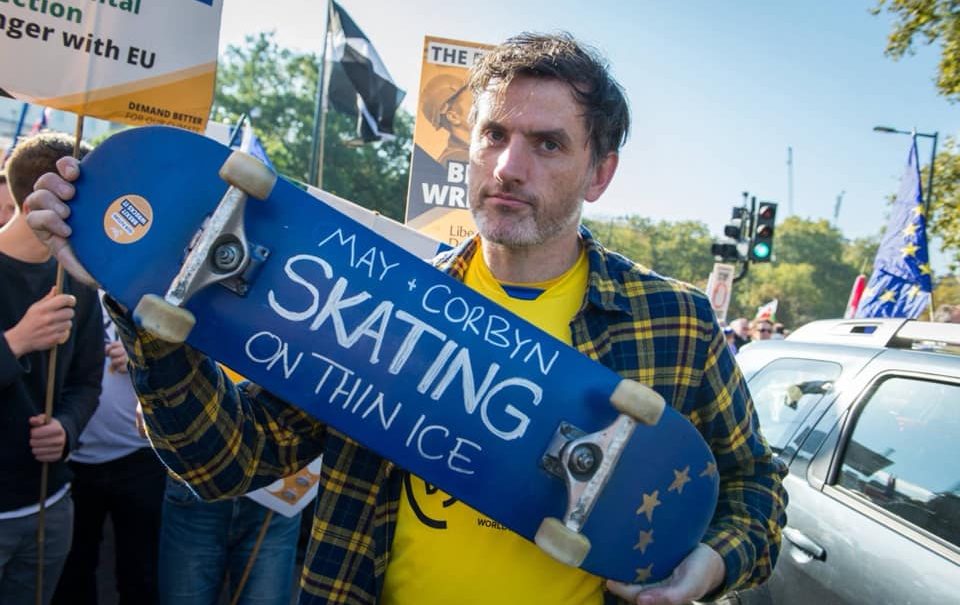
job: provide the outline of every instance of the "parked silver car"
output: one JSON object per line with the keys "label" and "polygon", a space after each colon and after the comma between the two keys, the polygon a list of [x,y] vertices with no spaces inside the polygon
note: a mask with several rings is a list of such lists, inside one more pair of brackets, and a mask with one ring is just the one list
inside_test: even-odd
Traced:
{"label": "parked silver car", "polygon": [[785,340],[759,342],[745,346],[737,358],[748,380],[765,436],[790,469],[785,485],[790,499],[781,555],[771,580],[760,588],[729,595],[728,603],[899,605],[960,603],[960,325],[889,319],[817,321],[802,327]]}

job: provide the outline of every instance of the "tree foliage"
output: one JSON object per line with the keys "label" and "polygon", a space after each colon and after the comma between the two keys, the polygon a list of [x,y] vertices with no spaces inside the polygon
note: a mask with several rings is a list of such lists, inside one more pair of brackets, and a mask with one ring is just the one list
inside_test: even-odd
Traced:
{"label": "tree foliage", "polygon": [[[955,139],[948,137],[944,146],[944,150],[938,153],[935,159],[933,192],[928,231],[930,235],[941,240],[943,251],[952,257],[951,267],[954,271],[960,263],[960,150]],[[928,166],[923,171],[923,183],[927,182]]]}
{"label": "tree foliage", "polygon": [[[824,220],[811,220],[789,217],[777,226],[775,245],[776,261],[770,264],[752,264],[746,277],[736,283],[728,317],[754,317],[757,307],[775,298],[779,300],[778,319],[789,326],[797,326],[812,320],[842,316],[853,281],[862,268],[869,273],[878,244],[876,239],[864,239],[847,242],[838,229]],[[710,253],[711,236],[706,225],[698,221],[656,222],[634,215],[612,219],[585,219],[586,223],[596,237],[607,246],[660,273],[704,288],[714,260]]]}
{"label": "tree foliage", "polygon": [[586,219],[585,224],[604,245],[648,267],[661,274],[704,287],[713,262],[710,252],[711,237],[707,226],[700,221],[656,222],[637,216],[628,216],[615,219],[603,220]]}
{"label": "tree foliage", "polygon": [[[753,265],[744,280],[737,283],[731,310],[734,316],[753,317],[757,307],[775,298],[779,300],[777,319],[789,326],[797,326],[815,319],[838,317],[843,315],[853,281],[861,269],[863,256],[871,251],[875,255],[876,243],[869,240],[857,240],[851,244],[844,239],[841,232],[827,221],[803,219],[794,216],[786,219],[776,228],[776,262],[769,264]],[[873,255],[868,262],[872,267]]]}
{"label": "tree foliage", "polygon": [[[306,183],[309,177],[318,75],[319,57],[313,53],[299,53],[277,46],[273,32],[247,37],[245,46],[230,46],[220,60],[213,114],[215,120],[235,124],[244,113],[248,115],[270,158],[280,174]],[[352,119],[333,111],[328,112],[324,150],[324,189],[395,219],[402,220],[405,205],[409,159],[412,142],[412,117],[401,109],[395,122],[397,136],[391,141],[356,146],[351,144],[355,137],[356,125]]]}
{"label": "tree foliage", "polygon": [[877,15],[885,9],[895,17],[893,28],[888,37],[885,53],[896,60],[907,54],[915,52],[915,39],[920,38],[927,45],[939,40],[942,47],[936,83],[940,93],[953,102],[960,100],[960,9],[956,0],[879,0],[873,11]]}

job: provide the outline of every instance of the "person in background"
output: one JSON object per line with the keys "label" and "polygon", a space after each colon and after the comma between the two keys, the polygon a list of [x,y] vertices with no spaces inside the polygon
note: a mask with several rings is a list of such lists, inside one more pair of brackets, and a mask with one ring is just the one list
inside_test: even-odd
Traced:
{"label": "person in background", "polygon": [[943,304],[938,306],[934,314],[933,321],[937,322],[952,323],[960,323],[960,305]]}
{"label": "person in background", "polygon": [[751,341],[750,334],[750,323],[748,319],[744,317],[739,317],[730,322],[729,326],[733,329],[734,335],[734,341],[738,351],[745,345]]}
{"label": "person in background", "polygon": [[0,228],[9,223],[17,212],[17,206],[10,192],[5,171],[0,170]]}
{"label": "person in background", "polygon": [[127,355],[117,336],[113,321],[107,315],[103,322],[104,371],[98,408],[79,438],[79,446],[71,453],[70,467],[75,476],[72,483],[75,517],[72,546],[53,600],[55,605],[94,604],[98,602],[97,571],[104,526],[108,514],[113,525],[116,578],[116,587],[120,605],[154,605],[157,595],[157,557],[166,470],[136,426],[137,399],[127,371]]}
{"label": "person in background", "polygon": [[751,324],[751,340],[756,341],[767,340],[771,339],[773,332],[773,323],[767,319],[755,319]]}
{"label": "person in background", "polygon": [[723,333],[729,348],[734,355],[738,352],[738,348],[736,342],[736,334],[733,329],[733,328],[729,326],[725,326],[723,329]]}
{"label": "person in background", "polygon": [[[645,382],[692,421],[715,453],[721,488],[715,515],[702,541],[663,582],[655,585],[613,583],[561,564],[515,533],[503,530],[461,501],[448,506],[442,530],[420,519],[411,499],[425,495],[447,501],[449,496],[255,385],[234,386],[211,360],[188,346],[162,342],[136,327],[126,309],[108,302],[129,354],[151,437],[162,458],[206,499],[225,498],[265,485],[324,455],[312,537],[301,581],[300,603],[425,604],[558,603],[598,605],[610,596],[645,605],[673,605],[717,597],[731,589],[758,584],[770,575],[779,552],[787,496],[781,484],[785,469],[762,438],[747,386],[705,296],[693,287],[659,275],[603,247],[581,224],[583,204],[597,201],[612,180],[630,126],[627,98],[599,54],[567,35],[521,34],[490,50],[473,68],[469,88],[474,100],[468,174],[470,206],[479,234],[435,259],[435,266],[629,379]],[[45,175],[30,202],[37,236],[60,252],[70,231],[63,221],[80,167],[76,162],[62,161],[58,173]]]}
{"label": "person in background", "polygon": [[[57,160],[74,152],[72,138],[56,133],[45,133],[20,142],[6,164],[9,188],[20,211],[0,232],[0,432],[0,604],[34,603],[38,563],[37,532],[40,503],[44,499],[43,603],[50,601],[71,545],[73,510],[66,456],[76,449],[80,435],[98,404],[103,366],[102,315],[96,291],[65,275],[61,294],[56,292],[57,262],[27,224],[28,211],[21,206],[40,175],[54,169]],[[50,350],[57,347],[54,384],[48,385]],[[42,464],[49,463],[47,492],[40,496]],[[47,386],[52,386],[53,398],[52,418],[45,417]]]}

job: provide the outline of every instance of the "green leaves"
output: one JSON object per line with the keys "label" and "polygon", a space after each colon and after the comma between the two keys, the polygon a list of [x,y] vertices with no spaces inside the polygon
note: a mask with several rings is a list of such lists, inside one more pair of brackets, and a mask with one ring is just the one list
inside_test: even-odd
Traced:
{"label": "green leaves", "polygon": [[[244,114],[248,115],[271,160],[281,174],[306,183],[309,174],[320,57],[313,53],[299,53],[278,46],[272,32],[247,37],[245,46],[231,46],[220,59],[213,116],[216,121],[234,123]],[[355,137],[355,120],[331,110],[327,116],[323,189],[402,222],[404,212],[410,151],[412,147],[412,117],[401,109],[395,122],[396,138],[391,141],[353,147],[344,144]]]}
{"label": "green leaves", "polygon": [[960,12],[956,0],[878,0],[876,7],[871,11],[875,14],[879,14],[885,9],[894,16],[893,29],[889,35],[885,52],[895,60],[914,52],[914,39],[920,35],[924,44],[930,44],[938,40],[942,43],[937,84],[940,93],[952,102],[960,100]]}

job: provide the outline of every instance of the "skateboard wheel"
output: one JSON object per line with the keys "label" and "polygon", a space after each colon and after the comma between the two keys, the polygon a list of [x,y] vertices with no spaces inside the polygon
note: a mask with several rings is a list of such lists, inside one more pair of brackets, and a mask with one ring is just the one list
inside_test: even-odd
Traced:
{"label": "skateboard wheel", "polygon": [[235,150],[227,159],[221,167],[219,173],[220,177],[229,184],[260,200],[265,200],[270,194],[278,177],[260,161],[252,156]]}
{"label": "skateboard wheel", "polygon": [[665,407],[665,401],[657,392],[637,382],[630,380],[622,380],[617,386],[610,399],[611,404],[621,413],[643,424],[651,426],[658,423]]}
{"label": "skateboard wheel", "polygon": [[574,531],[565,526],[559,519],[552,517],[547,517],[542,522],[535,536],[535,542],[539,548],[560,562],[573,567],[579,567],[585,559],[591,548],[590,540],[582,534]]}
{"label": "skateboard wheel", "polygon": [[134,311],[134,318],[137,324],[157,337],[167,342],[178,343],[184,342],[194,326],[196,321],[192,313],[187,310],[168,303],[161,297],[154,294],[148,294],[143,296]]}

